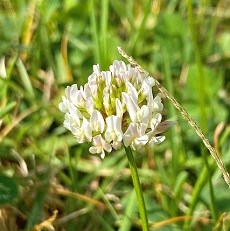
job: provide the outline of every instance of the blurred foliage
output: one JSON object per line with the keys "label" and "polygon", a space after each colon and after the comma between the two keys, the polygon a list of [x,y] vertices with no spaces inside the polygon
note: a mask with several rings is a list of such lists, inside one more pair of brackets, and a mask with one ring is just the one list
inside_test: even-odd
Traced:
{"label": "blurred foliage", "polygon": [[[229,0],[209,1],[192,1],[193,19],[189,18],[188,7],[189,1],[131,0],[88,0],[84,1],[76,0],[1,0],[0,5],[0,58],[5,57],[7,77],[0,79],[0,204],[0,231],[29,230],[66,230],[141,230],[136,201],[133,195],[133,187],[124,150],[115,152],[103,160],[89,153],[89,144],[77,144],[72,136],[63,126],[63,116],[57,108],[66,86],[75,83],[83,85],[91,73],[93,64],[99,63],[102,70],[107,69],[114,59],[121,59],[116,46],[121,46],[172,93],[202,128],[219,153],[226,165],[230,170],[230,109],[230,21]],[[173,108],[168,101],[164,100],[165,106],[164,119],[177,120],[177,125],[166,133],[166,141],[154,149],[135,154],[147,206],[151,230],[228,230],[230,226],[229,218],[230,214],[229,190],[210,155],[206,153],[209,166],[207,173],[202,154],[202,143],[189,126]],[[208,178],[213,183],[213,198],[211,194]]]}

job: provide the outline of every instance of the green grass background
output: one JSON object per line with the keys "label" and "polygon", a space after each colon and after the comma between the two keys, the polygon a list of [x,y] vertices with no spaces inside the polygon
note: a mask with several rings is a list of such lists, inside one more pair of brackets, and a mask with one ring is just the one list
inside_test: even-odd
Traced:
{"label": "green grass background", "polygon": [[[0,57],[5,57],[7,78],[0,78],[0,231],[33,230],[79,230],[132,231],[141,230],[137,204],[126,155],[123,149],[112,153],[103,160],[98,156],[88,153],[89,144],[78,145],[70,133],[62,125],[64,116],[57,108],[66,87],[76,82],[79,86],[85,84],[94,64],[100,63],[101,70],[107,70],[115,59],[123,59],[116,49],[119,45],[132,56],[177,99],[203,130],[206,136],[215,147],[228,169],[230,169],[230,36],[230,3],[226,0],[181,1],[177,0],[135,0],[84,0],[1,0],[0,5]],[[164,99],[164,118],[179,122],[165,133],[167,139],[152,150],[134,153],[145,198],[151,230],[230,230],[230,191],[214,161],[193,130],[175,109],[168,100]],[[52,219],[55,209],[59,213]]]}

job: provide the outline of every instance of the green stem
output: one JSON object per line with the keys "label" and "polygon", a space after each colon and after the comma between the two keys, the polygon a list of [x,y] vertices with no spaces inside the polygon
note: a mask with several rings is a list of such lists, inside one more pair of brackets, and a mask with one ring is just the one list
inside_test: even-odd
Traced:
{"label": "green stem", "polygon": [[100,65],[103,70],[109,66],[108,59],[108,33],[108,21],[109,7],[109,0],[104,0],[102,1],[101,2],[102,6],[100,7],[102,8],[101,17],[100,27],[101,31],[101,42],[100,46],[101,52],[101,61]]}
{"label": "green stem", "polygon": [[144,199],[140,183],[136,165],[132,152],[130,147],[125,147],[125,149],[129,163],[130,168],[132,177],[133,183],[135,190],[137,198],[139,209],[141,219],[142,223],[142,230],[145,231],[149,231],[148,221],[146,209],[144,201]]}
{"label": "green stem", "polygon": [[[194,189],[193,190],[193,191],[191,199],[190,204],[188,211],[186,215],[189,217],[190,216],[192,216],[200,194],[204,184],[207,179],[207,177],[208,173],[207,168],[204,167],[199,175],[198,181],[197,179]],[[188,219],[186,219],[184,223],[183,229],[186,230],[190,230],[190,220]]]}
{"label": "green stem", "polygon": [[90,0],[90,6],[91,12],[90,17],[91,15],[90,19],[91,23],[91,31],[94,44],[93,49],[94,47],[94,49],[93,53],[94,51],[95,61],[97,63],[101,63],[100,49],[99,36],[97,30],[98,32],[98,27],[97,25],[95,9],[94,0]]}
{"label": "green stem", "polygon": [[[205,100],[206,91],[205,86],[205,79],[201,56],[200,49],[198,45],[197,38],[196,30],[194,24],[194,19],[192,7],[192,2],[191,0],[187,0],[187,5],[188,17],[191,34],[194,50],[197,68],[198,68],[199,82],[199,103],[200,107],[201,123],[201,128],[205,135],[207,130],[206,121]],[[210,194],[209,193],[210,199],[210,208],[212,216],[215,221],[217,220],[217,215],[215,207],[215,200],[213,191],[213,187],[211,179],[211,174],[207,174],[209,186]],[[207,155],[204,149],[201,149],[206,169],[207,168],[207,173],[211,173],[210,165],[209,164],[207,160]]]}
{"label": "green stem", "polygon": [[138,54],[139,50],[137,49],[138,44],[139,40],[143,34],[143,33],[146,23],[147,18],[148,18],[151,7],[152,1],[150,0],[146,0],[148,1],[144,1],[143,12],[143,18],[140,26],[139,26],[137,31],[136,32],[136,36],[133,37],[133,50],[134,54]]}
{"label": "green stem", "polygon": [[[175,183],[175,176],[177,176],[178,172],[178,162],[179,158],[178,143],[177,133],[176,132],[175,127],[174,127],[170,129],[171,134],[170,135],[171,140],[170,145],[172,148],[173,153],[172,157],[172,161],[173,171],[172,170],[173,178],[173,186]],[[164,67],[165,81],[166,87],[172,95],[174,94],[173,87],[172,77],[171,73],[170,66],[169,56],[166,49],[164,47],[163,49],[162,55],[163,57],[163,63]],[[171,118],[175,118],[176,116],[176,112],[174,106],[170,103],[166,106],[168,106],[168,117]]]}

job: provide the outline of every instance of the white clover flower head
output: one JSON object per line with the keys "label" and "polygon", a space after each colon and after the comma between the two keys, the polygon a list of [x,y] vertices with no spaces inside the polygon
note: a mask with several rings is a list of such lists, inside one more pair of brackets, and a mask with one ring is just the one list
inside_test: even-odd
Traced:
{"label": "white clover flower head", "polygon": [[162,122],[162,114],[163,107],[160,94],[153,96],[152,88],[155,84],[155,80],[147,74],[140,73],[137,68],[127,65],[122,61],[116,61],[110,66],[109,71],[100,71],[99,65],[93,65],[93,72],[88,78],[88,82],[83,86],[79,87],[75,84],[66,88],[66,96],[62,96],[62,101],[59,105],[59,109],[65,114],[64,126],[73,133],[78,143],[88,142],[92,142],[92,146],[88,150],[94,154],[100,154],[103,159],[106,153],[110,153],[114,149],[116,150],[121,148],[123,144],[127,147],[130,146],[133,150],[137,150],[147,145],[153,146],[164,141],[165,137],[157,135],[166,130],[174,122],[166,121]]}

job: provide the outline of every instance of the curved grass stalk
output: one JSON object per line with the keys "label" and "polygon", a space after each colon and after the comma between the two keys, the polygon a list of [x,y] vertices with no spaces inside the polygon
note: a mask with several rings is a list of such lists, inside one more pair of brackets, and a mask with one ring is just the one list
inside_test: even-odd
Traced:
{"label": "curved grass stalk", "polygon": [[[181,114],[184,119],[192,126],[196,133],[200,138],[203,142],[206,147],[207,148],[214,159],[217,165],[221,171],[223,175],[223,177],[228,186],[230,187],[230,176],[226,169],[224,164],[217,152],[211,145],[209,141],[205,136],[194,120],[189,116],[187,112],[171,94],[155,79],[156,86],[159,90],[162,93],[171,101],[174,106]],[[134,66],[142,73],[148,73],[130,56],[120,47],[118,47],[118,50],[121,55],[128,60],[130,64]]]}

